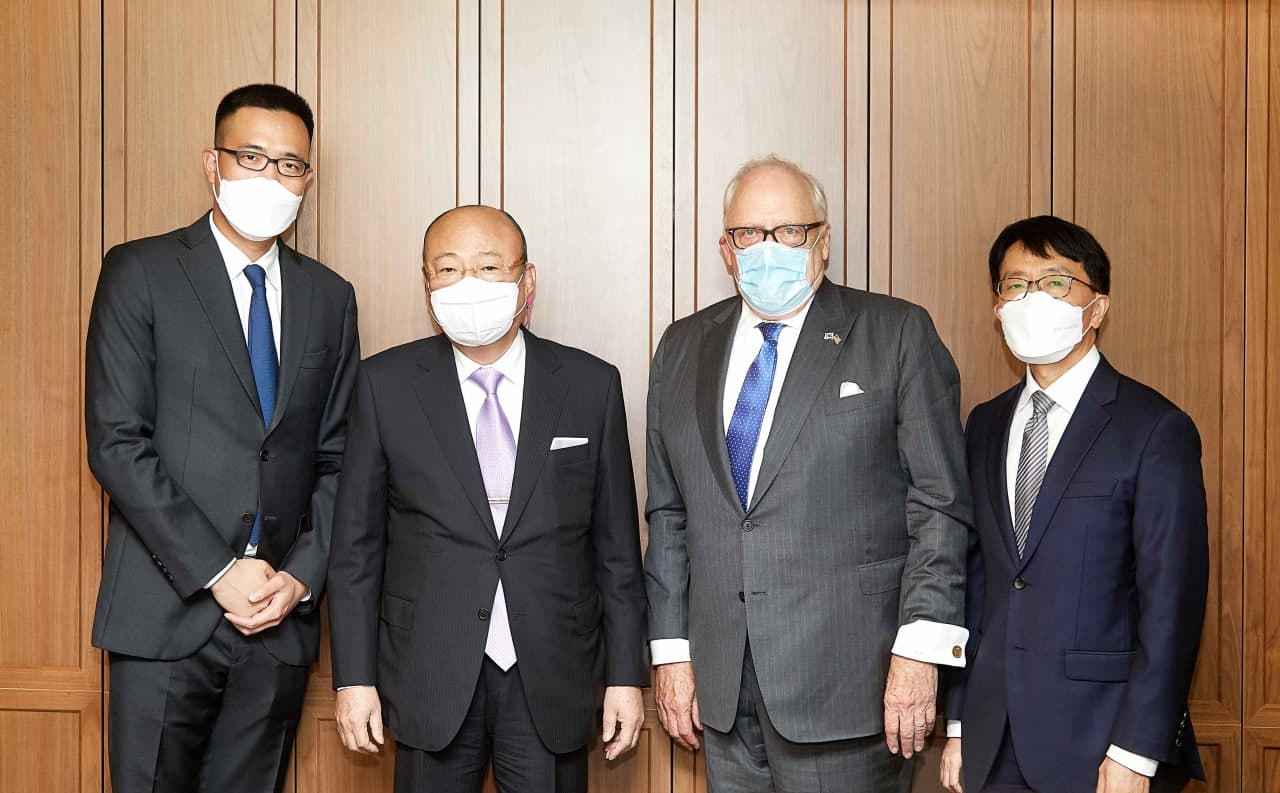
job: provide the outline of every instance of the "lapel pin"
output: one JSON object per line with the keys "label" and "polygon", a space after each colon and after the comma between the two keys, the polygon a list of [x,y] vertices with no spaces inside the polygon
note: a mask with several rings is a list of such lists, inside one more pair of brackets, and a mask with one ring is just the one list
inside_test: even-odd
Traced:
{"label": "lapel pin", "polygon": [[842,337],[838,334],[834,332],[826,332],[823,338],[825,341],[829,341],[836,345],[840,345],[842,341]]}

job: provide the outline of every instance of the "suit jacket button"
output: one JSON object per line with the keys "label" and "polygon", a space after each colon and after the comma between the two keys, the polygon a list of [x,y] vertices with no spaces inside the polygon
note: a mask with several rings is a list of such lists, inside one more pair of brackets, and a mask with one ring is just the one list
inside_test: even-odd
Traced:
{"label": "suit jacket button", "polygon": [[740,601],[741,602],[745,602],[745,596],[743,591],[738,591],[737,596]]}
{"label": "suit jacket button", "polygon": [[741,527],[744,532],[751,532],[755,527],[752,521],[748,519],[743,522]]}
{"label": "suit jacket button", "polygon": [[241,517],[242,522],[246,525],[251,525],[254,521],[254,515],[248,512],[244,512]]}
{"label": "suit jacket button", "polygon": [[508,558],[508,554],[505,549],[501,549],[496,556],[497,562],[504,562]]}
{"label": "suit jacket button", "polygon": [[478,612],[478,617],[480,621],[486,621],[490,618],[490,613],[489,609],[481,608]]}
{"label": "suit jacket button", "polygon": [[1021,577],[1017,577],[1013,582],[1013,586],[1015,590],[1024,590],[1027,586],[1027,582],[1023,579]]}

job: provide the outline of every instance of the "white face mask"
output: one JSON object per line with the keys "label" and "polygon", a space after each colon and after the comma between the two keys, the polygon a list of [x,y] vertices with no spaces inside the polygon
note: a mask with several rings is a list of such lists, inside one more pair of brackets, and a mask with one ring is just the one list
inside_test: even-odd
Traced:
{"label": "white face mask", "polygon": [[1057,363],[1067,357],[1084,337],[1083,314],[1099,297],[1082,307],[1056,299],[1041,291],[1034,291],[1021,300],[1004,303],[998,313],[1007,345],[1013,354],[1024,363],[1040,365]]}
{"label": "white face mask", "polygon": [[244,238],[254,241],[264,241],[279,236],[295,221],[303,198],[290,191],[277,181],[262,176],[233,180],[222,178],[218,170],[219,189],[216,195],[217,202],[228,222]]}
{"label": "white face mask", "polygon": [[517,306],[520,284],[524,276],[522,272],[521,278],[514,282],[492,282],[469,276],[450,286],[431,291],[430,304],[436,320],[450,340],[465,347],[476,347],[491,344],[504,336],[524,306]]}

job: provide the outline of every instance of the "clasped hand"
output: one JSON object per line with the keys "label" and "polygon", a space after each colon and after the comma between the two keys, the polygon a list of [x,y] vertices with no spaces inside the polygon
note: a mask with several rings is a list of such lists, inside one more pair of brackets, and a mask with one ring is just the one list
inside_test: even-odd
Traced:
{"label": "clasped hand", "polygon": [[224,611],[224,617],[244,636],[253,635],[277,626],[289,615],[307,593],[307,588],[289,573],[275,570],[264,560],[240,557],[232,566],[212,587],[211,592]]}

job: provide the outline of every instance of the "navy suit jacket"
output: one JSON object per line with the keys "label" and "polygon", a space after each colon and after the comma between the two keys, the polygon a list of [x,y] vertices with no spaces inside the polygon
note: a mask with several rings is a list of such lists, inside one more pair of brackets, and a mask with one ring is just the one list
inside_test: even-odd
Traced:
{"label": "navy suit jacket", "polygon": [[1097,770],[1111,744],[1159,761],[1163,772],[1204,777],[1186,706],[1206,607],[1208,567],[1207,526],[1199,434],[1190,418],[1157,392],[1116,372],[1104,358],[1092,377],[1049,463],[1033,512],[1025,554],[1019,560],[1011,526],[1006,467],[1011,422],[1023,383],[974,409],[965,429],[976,519],[970,547],[966,608],[970,636],[967,668],[956,672],[946,701],[949,718],[963,720],[963,783],[966,790],[982,790],[1009,722],[1018,759],[1027,782],[1041,793],[1075,793],[1095,790]]}

